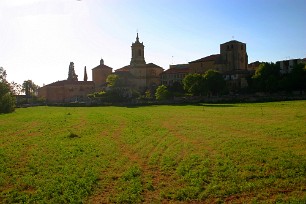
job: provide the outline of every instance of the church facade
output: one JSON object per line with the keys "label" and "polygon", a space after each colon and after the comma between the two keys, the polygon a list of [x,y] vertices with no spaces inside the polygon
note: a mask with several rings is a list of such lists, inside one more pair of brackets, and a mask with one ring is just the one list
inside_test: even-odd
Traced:
{"label": "church facade", "polygon": [[119,76],[123,82],[124,86],[127,87],[138,90],[138,91],[143,92],[149,89],[153,89],[157,87],[160,83],[160,75],[164,70],[163,68],[153,63],[146,63],[144,55],[144,47],[143,42],[139,41],[138,33],[137,32],[136,42],[132,43],[131,50],[131,59],[130,64],[119,69],[115,70],[115,74]]}

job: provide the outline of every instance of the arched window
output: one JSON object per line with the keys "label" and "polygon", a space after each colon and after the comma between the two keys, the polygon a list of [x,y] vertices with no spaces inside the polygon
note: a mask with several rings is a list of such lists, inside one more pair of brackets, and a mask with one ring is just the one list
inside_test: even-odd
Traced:
{"label": "arched window", "polygon": [[141,50],[139,49],[138,51],[138,55],[141,56]]}

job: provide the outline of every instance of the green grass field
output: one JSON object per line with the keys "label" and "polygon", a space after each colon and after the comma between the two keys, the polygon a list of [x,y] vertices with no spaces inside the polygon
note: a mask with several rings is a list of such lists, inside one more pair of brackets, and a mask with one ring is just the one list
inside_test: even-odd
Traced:
{"label": "green grass field", "polygon": [[190,202],[199,203],[306,203],[306,101],[247,104],[199,105],[174,106],[126,107],[38,107],[18,109],[12,114],[0,115],[0,203],[168,203]]}

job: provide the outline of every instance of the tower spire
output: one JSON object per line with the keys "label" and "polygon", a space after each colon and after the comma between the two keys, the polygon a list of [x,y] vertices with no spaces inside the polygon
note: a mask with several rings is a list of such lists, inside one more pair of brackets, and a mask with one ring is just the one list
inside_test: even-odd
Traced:
{"label": "tower spire", "polygon": [[136,42],[139,42],[138,31],[137,33]]}

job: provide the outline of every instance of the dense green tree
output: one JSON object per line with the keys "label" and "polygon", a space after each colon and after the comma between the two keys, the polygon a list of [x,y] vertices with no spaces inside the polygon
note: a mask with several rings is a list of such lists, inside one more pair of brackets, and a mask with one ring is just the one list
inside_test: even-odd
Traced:
{"label": "dense green tree", "polygon": [[15,102],[16,104],[15,98],[12,91],[9,83],[7,82],[6,77],[6,72],[1,66],[0,68],[0,113],[9,113],[14,111],[15,109]]}
{"label": "dense green tree", "polygon": [[280,76],[279,67],[277,64],[271,63],[262,63],[256,71],[254,76],[252,77],[253,81],[252,83],[253,87],[256,91],[270,92],[274,92],[278,90],[279,90],[279,84]]}
{"label": "dense green tree", "polygon": [[183,80],[183,86],[185,91],[194,95],[200,95],[204,93],[204,79],[202,75],[200,74],[195,73],[193,74],[188,74]]}
{"label": "dense green tree", "polygon": [[204,77],[204,88],[203,88],[206,94],[213,95],[220,94],[225,89],[226,85],[225,81],[221,73],[217,71],[213,70],[209,70],[207,71],[206,71],[203,77]]}
{"label": "dense green tree", "polygon": [[299,63],[294,66],[290,74],[289,75],[289,79],[292,91],[293,90],[306,91],[306,64],[302,63]]}
{"label": "dense green tree", "polygon": [[164,100],[169,98],[169,91],[168,91],[166,86],[164,85],[160,85],[156,90],[155,96],[157,100]]}
{"label": "dense green tree", "polygon": [[120,86],[120,80],[118,75],[115,74],[111,74],[107,77],[106,82],[109,84],[106,86],[111,87],[116,87]]}
{"label": "dense green tree", "polygon": [[183,84],[179,82],[174,82],[173,84],[167,87],[169,92],[170,92],[171,95],[176,96],[180,96],[184,95],[185,91],[184,90]]}
{"label": "dense green tree", "polygon": [[213,70],[207,70],[204,75],[198,74],[190,74],[186,76],[183,80],[184,90],[194,95],[213,95],[222,93],[226,86],[225,81],[221,73],[217,71]]}

